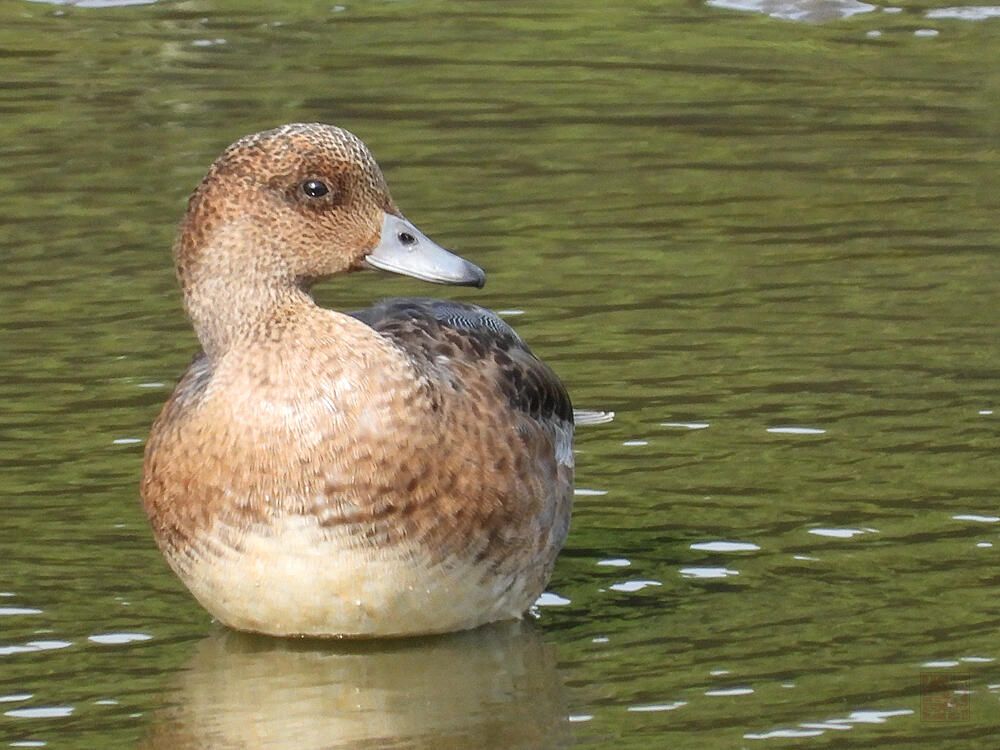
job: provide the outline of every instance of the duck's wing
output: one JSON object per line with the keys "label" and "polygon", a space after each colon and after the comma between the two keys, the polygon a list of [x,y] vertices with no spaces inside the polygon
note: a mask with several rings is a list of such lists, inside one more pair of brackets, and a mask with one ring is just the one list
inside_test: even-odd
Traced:
{"label": "duck's wing", "polygon": [[511,327],[493,312],[471,304],[423,298],[394,298],[351,314],[400,346],[417,369],[435,379],[445,378],[460,385],[471,377],[491,380],[508,401],[510,407],[538,421],[572,429],[574,413],[567,391],[552,370],[537,358]]}
{"label": "duck's wing", "polygon": [[459,557],[474,554],[477,563],[488,561],[492,575],[508,582],[533,602],[550,577],[556,555],[567,535],[573,499],[573,409],[565,388],[553,372],[533,354],[513,330],[494,313],[474,305],[419,298],[397,298],[351,314],[401,350],[425,392],[420,402],[434,412],[412,415],[432,442],[429,452],[402,463],[415,469],[416,488],[409,490],[408,477],[396,477],[394,482],[408,488],[391,500],[399,507],[409,509],[395,525],[408,524],[408,536],[422,539],[427,547]]}

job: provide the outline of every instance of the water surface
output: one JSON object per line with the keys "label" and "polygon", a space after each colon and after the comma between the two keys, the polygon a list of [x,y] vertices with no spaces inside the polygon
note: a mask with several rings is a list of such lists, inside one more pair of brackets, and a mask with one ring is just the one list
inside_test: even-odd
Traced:
{"label": "water surface", "polygon": [[[1000,21],[990,7],[927,2],[848,13],[839,5],[812,3],[807,24],[785,20],[803,8],[791,2],[734,10],[695,3],[483,2],[234,3],[211,0],[106,7],[13,1],[0,5],[0,209],[5,272],[0,277],[0,508],[0,742],[11,747],[211,747],[992,748],[1000,721],[998,376]],[[547,594],[531,622],[435,639],[347,647],[241,637],[212,624],[161,561],[136,498],[142,447],[150,423],[196,347],[175,287],[168,250],[187,195],[221,149],[244,133],[299,119],[345,125],[370,143],[404,212],[431,236],[488,269],[484,291],[442,289],[370,272],[318,288],[323,304],[349,310],[398,293],[469,299],[499,310],[566,381],[579,407],[615,410],[614,423],[580,430],[575,523]]]}

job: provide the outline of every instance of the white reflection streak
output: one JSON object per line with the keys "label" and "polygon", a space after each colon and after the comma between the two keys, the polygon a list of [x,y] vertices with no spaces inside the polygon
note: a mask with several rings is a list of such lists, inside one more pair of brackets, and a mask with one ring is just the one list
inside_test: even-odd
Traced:
{"label": "white reflection streak", "polygon": [[952,7],[929,10],[925,15],[927,18],[938,19],[952,19],[973,21],[984,20],[991,18],[1000,17],[1000,6],[960,6],[956,7]]}
{"label": "white reflection streak", "polygon": [[43,707],[15,709],[5,712],[3,715],[14,718],[55,718],[68,716],[72,714],[75,709],[71,706],[47,706]]}
{"label": "white reflection streak", "polygon": [[718,540],[717,541],[701,542],[691,544],[690,548],[696,550],[703,551],[726,552],[753,551],[761,550],[759,546],[755,544],[746,542],[734,542]]}
{"label": "white reflection streak", "polygon": [[65,648],[71,646],[71,642],[55,640],[41,640],[37,641],[30,641],[23,645],[0,646],[0,656],[22,653]]}
{"label": "white reflection streak", "polygon": [[875,11],[877,6],[855,0],[707,0],[707,6],[731,10],[762,13],[777,19],[814,23],[850,17],[857,14]]}
{"label": "white reflection streak", "polygon": [[754,690],[749,687],[734,687],[732,688],[723,688],[707,690],[705,693],[706,696],[715,697],[724,697],[739,696],[753,694]]}
{"label": "white reflection streak", "polygon": [[739,575],[739,571],[716,567],[690,567],[683,568],[679,571],[683,577],[701,579],[722,578]]}
{"label": "white reflection streak", "polygon": [[661,582],[650,580],[631,580],[620,583],[612,584],[609,588],[614,591],[630,593],[638,591],[651,586],[661,586]]}
{"label": "white reflection streak", "polygon": [[957,520],[987,523],[995,523],[1000,522],[1000,517],[994,516],[988,516],[968,514],[954,515],[952,520]]}
{"label": "white reflection streak", "polygon": [[675,710],[687,704],[687,701],[677,701],[667,704],[658,704],[634,706],[629,706],[627,709],[628,712],[655,712]]}
{"label": "white reflection streak", "polygon": [[150,640],[153,636],[148,634],[140,633],[109,633],[103,634],[92,635],[87,638],[92,642],[104,645],[117,645],[140,641]]}
{"label": "white reflection streak", "polygon": [[570,604],[571,600],[560,596],[551,592],[545,592],[535,601],[535,606],[543,607],[560,606],[564,606]]}
{"label": "white reflection streak", "polygon": [[878,533],[878,529],[866,528],[859,529],[851,528],[814,528],[808,530],[808,533],[825,537],[840,538],[848,538],[867,533]]}
{"label": "white reflection streak", "polygon": [[[831,719],[821,722],[806,722],[798,724],[796,728],[781,728],[761,733],[750,733],[744,734],[744,739],[768,739],[785,737],[816,736],[828,730],[844,730],[852,728],[856,724],[878,724],[885,723],[888,718],[913,715],[914,711],[910,709],[897,709],[888,711],[866,710],[853,711],[848,717]],[[801,732],[808,732],[808,734],[797,734]]]}

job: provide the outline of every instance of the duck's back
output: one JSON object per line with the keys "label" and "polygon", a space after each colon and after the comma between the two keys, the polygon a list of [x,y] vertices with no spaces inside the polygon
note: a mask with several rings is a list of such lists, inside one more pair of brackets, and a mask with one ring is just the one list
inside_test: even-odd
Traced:
{"label": "duck's back", "polygon": [[484,396],[480,402],[481,408],[507,408],[552,430],[553,434],[566,432],[571,436],[573,427],[573,409],[565,388],[551,369],[533,355],[524,342],[510,326],[492,311],[472,304],[425,298],[393,298],[372,307],[350,313],[404,350],[414,368],[430,380],[449,384],[456,390],[497,389],[505,395],[503,404],[490,405]]}

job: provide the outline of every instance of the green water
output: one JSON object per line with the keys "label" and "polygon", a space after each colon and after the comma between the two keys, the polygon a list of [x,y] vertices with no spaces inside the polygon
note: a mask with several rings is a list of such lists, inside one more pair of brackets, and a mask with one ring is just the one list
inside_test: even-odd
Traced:
{"label": "green water", "polygon": [[[0,746],[71,748],[995,748],[1000,740],[1000,422],[1000,205],[1000,18],[970,21],[926,16],[944,0],[809,25],[685,2],[423,2],[174,2],[92,9],[11,0],[0,5],[0,354]],[[175,287],[168,250],[187,195],[221,149],[243,134],[297,119],[339,123],[365,138],[383,167],[398,204],[429,235],[487,269],[484,291],[442,289],[370,272],[331,282],[317,291],[322,303],[350,310],[394,294],[453,296],[499,309],[566,381],[578,407],[615,410],[613,424],[580,429],[575,523],[546,598],[532,622],[413,642],[340,647],[237,636],[212,623],[160,560],[136,497],[147,428],[196,347]]]}

